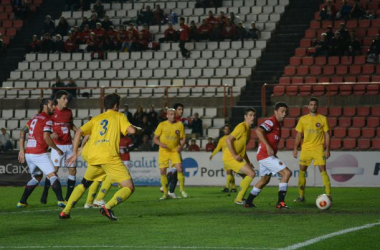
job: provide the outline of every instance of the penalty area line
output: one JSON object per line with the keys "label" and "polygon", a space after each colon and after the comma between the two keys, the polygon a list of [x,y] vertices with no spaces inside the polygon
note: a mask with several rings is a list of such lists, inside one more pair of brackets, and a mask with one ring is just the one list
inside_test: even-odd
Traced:
{"label": "penalty area line", "polygon": [[378,223],[372,223],[366,224],[362,226],[354,227],[342,230],[332,233],[322,236],[311,239],[304,242],[298,243],[284,248],[278,249],[281,250],[294,250],[307,246],[317,243],[326,239],[341,235],[360,230],[369,228],[380,225],[380,222],[376,222]]}

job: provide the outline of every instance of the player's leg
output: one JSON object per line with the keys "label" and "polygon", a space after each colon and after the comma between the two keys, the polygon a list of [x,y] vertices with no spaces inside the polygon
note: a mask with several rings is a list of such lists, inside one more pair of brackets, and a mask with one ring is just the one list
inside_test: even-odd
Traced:
{"label": "player's leg", "polygon": [[[51,151],[50,158],[53,163],[56,175],[58,175],[58,171],[61,163],[64,158],[64,155],[59,155],[57,151],[53,149],[51,149]],[[43,192],[41,196],[40,202],[43,204],[46,204],[47,202],[48,193],[50,186],[51,188],[51,183],[49,179],[49,178],[46,177],[45,180]],[[61,145],[57,145],[57,147],[61,149],[64,153],[63,149],[64,150]]]}
{"label": "player's leg", "polygon": [[222,189],[222,192],[228,193],[229,191],[231,181],[233,177],[232,174],[232,170],[226,170],[226,179],[225,188]]}
{"label": "player's leg", "polygon": [[102,183],[99,191],[93,203],[93,204],[95,207],[99,207],[105,204],[104,199],[105,195],[106,196],[112,185],[112,182],[110,177],[108,175],[105,180]]}
{"label": "player's leg", "polygon": [[182,164],[182,160],[180,155],[178,152],[174,152],[173,154],[172,152],[170,157],[172,164],[177,170],[177,176],[180,187],[180,192],[182,196],[183,197],[185,198],[189,195],[185,192],[184,188],[185,182],[185,177],[183,173]]}
{"label": "player's leg", "polygon": [[57,203],[59,207],[65,207],[66,205],[66,203],[64,199],[63,198],[62,191],[62,187],[57,175],[54,172],[47,174],[47,178],[48,178],[51,184],[51,187],[55,194],[57,199]]}
{"label": "player's leg", "polygon": [[265,172],[264,170],[264,174],[261,170],[263,169],[260,166],[260,172],[263,176],[260,179],[254,186],[251,191],[246,201],[245,206],[245,207],[249,208],[250,207],[257,207],[253,204],[253,200],[259,195],[261,191],[269,182],[271,178],[271,173]]}
{"label": "player's leg", "polygon": [[164,195],[160,198],[162,200],[167,198],[168,196],[168,179],[166,175],[167,171],[167,169],[169,166],[169,157],[170,159],[169,153],[165,152],[159,152],[159,164],[160,176],[160,180]]}
{"label": "player's leg", "polygon": [[97,194],[100,183],[99,181],[94,181],[91,185],[88,190],[88,193],[85,205],[84,204],[84,208],[92,208],[93,206],[93,202],[96,195]]}
{"label": "player's leg", "polygon": [[234,171],[231,171],[231,178],[232,176],[231,180],[230,185],[231,190],[229,191],[233,192],[237,192],[236,184],[235,183],[235,179],[234,175],[235,175]]}
{"label": "player's leg", "polygon": [[25,159],[32,177],[30,181],[25,186],[23,194],[20,200],[17,205],[18,208],[28,207],[27,199],[38,185],[41,180],[42,176],[42,172],[40,170],[37,166],[33,161],[33,155],[27,154],[25,154]]}
{"label": "player's leg", "polygon": [[326,171],[326,165],[318,165],[318,167],[320,171],[321,176],[323,185],[325,189],[325,193],[329,196],[331,196],[331,186],[330,179]]}
{"label": "player's leg", "polygon": [[299,174],[298,185],[299,197],[295,200],[293,201],[298,202],[304,202],[305,200],[306,177],[306,173],[307,169],[310,164],[312,160],[312,159],[310,156],[308,151],[301,150],[301,152],[299,162]]}
{"label": "player's leg", "polygon": [[169,191],[170,193],[174,193],[175,191],[176,186],[178,181],[178,175],[177,171],[173,171],[170,176],[172,177],[170,177],[169,186]]}
{"label": "player's leg", "polygon": [[[67,187],[66,197],[65,200],[67,201],[72,193],[76,183],[76,175],[77,171],[76,170],[76,165],[72,165],[74,166],[67,166],[68,168],[69,176],[68,174]],[[66,166],[66,164],[65,162],[67,158],[71,157],[71,156],[73,152],[72,150],[73,146],[71,145],[66,145],[64,146],[65,150],[65,157],[62,158],[64,159],[60,162],[60,166]]]}
{"label": "player's leg", "polygon": [[248,164],[244,162],[240,162],[234,161],[234,165],[236,165],[231,169],[233,170],[239,174],[241,174],[241,173],[245,175],[243,179],[240,183],[240,188],[241,188],[236,198],[235,199],[235,204],[242,205],[244,204],[243,201],[245,194],[252,181],[255,176],[255,172],[252,167]]}
{"label": "player's leg", "polygon": [[285,198],[287,191],[288,183],[292,173],[287,167],[286,167],[281,170],[277,172],[282,176],[279,184],[278,201],[277,205],[276,207],[280,209],[284,208],[288,208],[285,203]]}

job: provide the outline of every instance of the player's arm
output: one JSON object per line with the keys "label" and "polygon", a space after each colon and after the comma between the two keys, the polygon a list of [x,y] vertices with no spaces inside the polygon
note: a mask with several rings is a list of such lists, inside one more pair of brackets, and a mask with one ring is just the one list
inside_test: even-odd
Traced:
{"label": "player's arm", "polygon": [[212,160],[213,156],[219,152],[221,150],[222,146],[221,140],[219,140],[219,141],[216,148],[215,148],[210,157],[210,160]]}
{"label": "player's arm", "polygon": [[79,128],[76,132],[74,137],[73,148],[73,152],[72,156],[69,157],[66,162],[67,165],[71,165],[75,163],[77,158],[79,154],[78,150],[80,142],[80,140],[83,134],[83,131]]}
{"label": "player's arm", "polygon": [[268,141],[265,133],[266,133],[264,129],[260,127],[257,127],[255,131],[260,141],[265,145],[267,150],[268,156],[273,156],[274,154],[274,152]]}
{"label": "player's arm", "polygon": [[245,152],[244,158],[245,162],[252,166],[253,168],[253,165],[250,161],[248,157],[247,152]]}
{"label": "player's arm", "polygon": [[301,143],[302,137],[302,133],[301,133],[297,131],[296,137],[295,139],[295,143],[293,153],[294,158],[297,158],[298,153],[298,149]]}
{"label": "player's arm", "polygon": [[181,152],[185,146],[186,144],[186,137],[182,137],[184,138],[181,138],[180,143],[180,145],[177,149],[178,152]]}
{"label": "player's arm", "polygon": [[227,146],[231,153],[234,159],[240,162],[243,161],[243,158],[239,155],[236,153],[233,143],[236,139],[237,138],[233,137],[231,134],[226,138],[226,142]]}
{"label": "player's arm", "polygon": [[20,131],[20,149],[18,157],[19,162],[24,163],[25,161],[25,136],[29,131],[29,129],[27,125]]}
{"label": "player's arm", "polygon": [[330,135],[329,131],[326,131],[324,135],[325,135],[325,146],[326,144],[325,153],[326,158],[327,160],[330,156]]}
{"label": "player's arm", "polygon": [[44,140],[48,146],[49,146],[55,150],[56,150],[59,155],[63,155],[63,151],[59,149],[53,141],[51,137],[51,133],[46,131],[44,131],[43,136]]}
{"label": "player's arm", "polygon": [[162,148],[166,148],[167,147],[166,144],[162,143],[159,139],[159,136],[155,134],[153,138],[153,141],[154,143]]}
{"label": "player's arm", "polygon": [[70,129],[74,131],[75,133],[78,129],[74,123],[72,122],[71,121],[70,128]]}

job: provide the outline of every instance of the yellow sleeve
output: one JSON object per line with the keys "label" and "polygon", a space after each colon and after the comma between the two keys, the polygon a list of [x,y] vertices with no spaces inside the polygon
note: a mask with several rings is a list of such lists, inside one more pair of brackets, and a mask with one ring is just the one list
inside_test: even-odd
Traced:
{"label": "yellow sleeve", "polygon": [[159,124],[154,133],[154,135],[159,136],[162,134],[162,125],[163,127],[162,123],[164,122],[159,123]]}
{"label": "yellow sleeve", "polygon": [[217,145],[217,146],[212,153],[212,157],[213,156],[217,153],[222,149],[222,140],[220,139]]}
{"label": "yellow sleeve", "polygon": [[330,130],[327,118],[325,116],[324,118],[324,125],[323,130],[324,132],[328,132]]}
{"label": "yellow sleeve", "polygon": [[244,126],[241,124],[239,124],[239,125],[235,127],[235,128],[231,134],[236,140],[240,139],[241,135],[242,136],[244,132]]}
{"label": "yellow sleeve", "polygon": [[122,134],[125,135],[128,133],[127,128],[132,125],[128,120],[126,116],[122,113],[119,114],[120,120],[119,118],[120,124],[120,129]]}
{"label": "yellow sleeve", "polygon": [[80,128],[84,135],[91,135],[92,131],[93,125],[94,120],[93,119],[89,121]]}
{"label": "yellow sleeve", "polygon": [[180,139],[186,138],[185,137],[185,132],[183,123],[181,121],[180,128]]}
{"label": "yellow sleeve", "polygon": [[303,118],[301,117],[297,124],[296,128],[295,129],[297,132],[302,133],[303,133],[304,130],[303,125]]}

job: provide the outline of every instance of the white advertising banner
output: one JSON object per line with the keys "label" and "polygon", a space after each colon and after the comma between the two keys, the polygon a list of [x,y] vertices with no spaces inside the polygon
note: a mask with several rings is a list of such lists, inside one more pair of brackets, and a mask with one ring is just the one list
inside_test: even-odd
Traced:
{"label": "white advertising banner", "polygon": [[[331,156],[327,161],[327,170],[333,187],[380,187],[380,156],[379,152],[373,152],[337,151],[331,152]],[[209,158],[211,153],[201,152],[182,152],[184,173],[186,178],[185,183],[189,186],[223,186],[225,182],[225,172],[223,169],[222,154],[218,153],[210,162]],[[158,164],[158,152],[131,152],[131,165],[129,169],[134,181],[135,185],[142,186],[156,186],[160,185],[160,178]],[[293,173],[289,183],[290,186],[298,186],[298,160],[293,157],[291,151],[283,151],[278,153],[278,156]],[[312,165],[308,167],[307,176],[307,186],[322,186],[322,183],[318,168]],[[87,166],[85,162],[80,158],[77,163],[77,180],[78,184],[82,180]],[[247,154],[255,167],[256,172],[256,176],[252,183],[256,183],[260,176],[259,165],[256,159],[256,152],[251,151]],[[67,175],[67,169],[61,169],[59,173],[62,184],[66,185]],[[277,186],[281,177],[275,174],[268,185],[273,186]],[[240,183],[241,177],[236,177],[237,184]]]}

